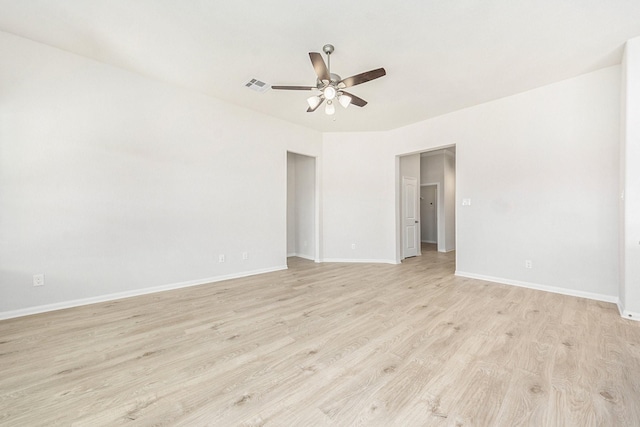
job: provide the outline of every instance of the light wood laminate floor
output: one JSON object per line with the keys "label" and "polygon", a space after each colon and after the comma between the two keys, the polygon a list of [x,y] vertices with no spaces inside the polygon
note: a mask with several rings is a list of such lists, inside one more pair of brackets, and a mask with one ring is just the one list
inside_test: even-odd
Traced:
{"label": "light wood laminate floor", "polygon": [[640,324],[620,318],[615,305],[453,276],[455,255],[426,250],[423,256],[406,260],[402,265],[316,263],[290,258],[290,270],[9,320],[0,322],[0,426],[68,425],[303,426],[640,426]]}

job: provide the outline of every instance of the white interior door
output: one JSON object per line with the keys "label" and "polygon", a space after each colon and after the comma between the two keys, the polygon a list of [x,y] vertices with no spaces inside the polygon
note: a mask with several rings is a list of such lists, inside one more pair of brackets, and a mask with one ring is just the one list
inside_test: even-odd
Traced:
{"label": "white interior door", "polygon": [[418,246],[420,241],[419,232],[419,220],[418,193],[417,178],[411,177],[402,177],[402,193],[403,243],[403,258],[418,256]]}

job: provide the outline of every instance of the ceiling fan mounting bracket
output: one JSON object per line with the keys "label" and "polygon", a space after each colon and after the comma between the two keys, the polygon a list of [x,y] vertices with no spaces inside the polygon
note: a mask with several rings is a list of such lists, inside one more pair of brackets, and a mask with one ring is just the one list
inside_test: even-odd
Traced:
{"label": "ceiling fan mounting bracket", "polygon": [[329,44],[325,44],[323,47],[323,52],[328,55],[332,54],[333,53],[335,49],[333,45]]}

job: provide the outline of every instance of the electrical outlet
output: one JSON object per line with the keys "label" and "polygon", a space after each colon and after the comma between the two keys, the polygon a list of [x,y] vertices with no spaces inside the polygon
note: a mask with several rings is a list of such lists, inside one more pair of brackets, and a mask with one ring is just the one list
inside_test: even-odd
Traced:
{"label": "electrical outlet", "polygon": [[530,269],[534,268],[532,266],[532,261],[530,260],[525,260],[525,268]]}
{"label": "electrical outlet", "polygon": [[219,261],[220,263],[225,262],[225,256],[224,254],[220,254],[219,257]]}
{"label": "electrical outlet", "polygon": [[248,258],[248,252],[243,252],[242,254],[242,258],[243,260],[247,260]]}
{"label": "electrical outlet", "polygon": [[354,250],[356,249],[356,244],[354,243],[351,244],[351,249]]}
{"label": "electrical outlet", "polygon": [[35,274],[37,275],[33,275],[33,286],[44,286],[45,282],[44,281],[44,274]]}

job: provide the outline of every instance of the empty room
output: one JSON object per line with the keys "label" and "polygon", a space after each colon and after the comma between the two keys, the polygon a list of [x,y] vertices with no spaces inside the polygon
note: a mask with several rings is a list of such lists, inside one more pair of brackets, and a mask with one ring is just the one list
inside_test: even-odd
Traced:
{"label": "empty room", "polygon": [[0,426],[107,425],[255,426],[639,426],[640,415],[640,1],[354,1],[350,2],[119,0],[0,0]]}

